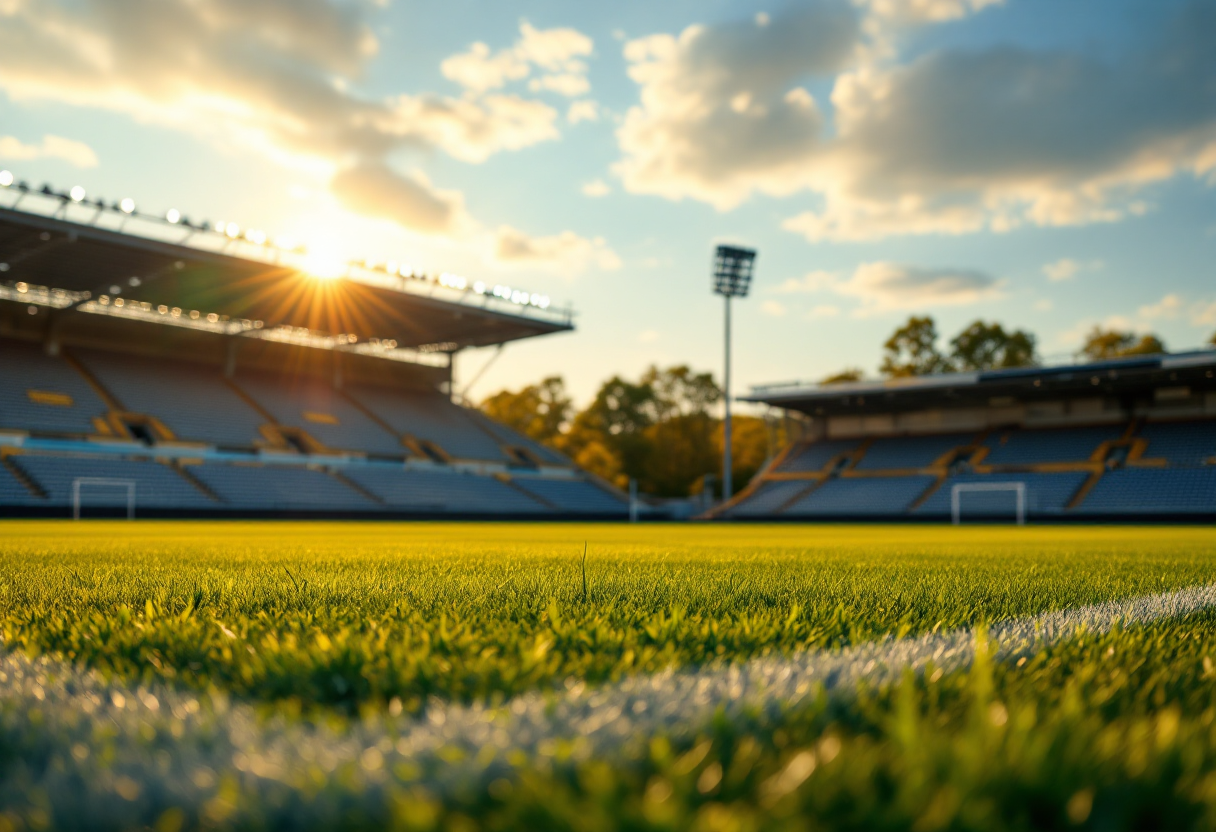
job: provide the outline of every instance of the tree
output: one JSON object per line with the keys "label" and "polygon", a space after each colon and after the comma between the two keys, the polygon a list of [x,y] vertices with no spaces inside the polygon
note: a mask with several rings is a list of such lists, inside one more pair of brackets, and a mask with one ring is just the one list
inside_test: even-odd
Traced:
{"label": "tree", "polygon": [[934,321],[930,316],[921,317],[911,316],[908,322],[894,332],[884,344],[884,355],[880,369],[883,375],[893,378],[917,376],[950,371],[950,364],[937,349],[937,333]]}
{"label": "tree", "polygon": [[960,371],[970,371],[1032,366],[1036,363],[1035,352],[1036,339],[1034,335],[1022,330],[1007,332],[1000,323],[988,324],[981,320],[976,320],[951,340],[951,353],[949,359],[954,369]]}
{"label": "tree", "polygon": [[711,373],[695,373],[685,364],[660,371],[654,365],[642,376],[641,383],[649,386],[654,395],[655,416],[659,421],[677,415],[705,414],[722,396],[722,391],[714,381]]}
{"label": "tree", "polygon": [[1212,346],[1216,347],[1216,332],[1214,332],[1210,339],[1209,339],[1207,343]]}
{"label": "tree", "polygon": [[1138,338],[1133,333],[1111,329],[1107,330],[1095,326],[1088,336],[1080,351],[1079,355],[1091,361],[1097,361],[1130,356],[1157,354],[1167,352],[1164,343],[1155,334],[1145,334]]}
{"label": "tree", "polygon": [[571,400],[566,392],[563,379],[559,376],[545,378],[539,384],[526,386],[518,392],[504,390],[485,399],[480,406],[482,412],[499,422],[507,425],[535,440],[553,446],[557,445],[573,408]]}
{"label": "tree", "polygon": [[828,385],[861,381],[864,377],[864,372],[861,368],[851,367],[839,371],[824,378],[820,383],[822,385]]}

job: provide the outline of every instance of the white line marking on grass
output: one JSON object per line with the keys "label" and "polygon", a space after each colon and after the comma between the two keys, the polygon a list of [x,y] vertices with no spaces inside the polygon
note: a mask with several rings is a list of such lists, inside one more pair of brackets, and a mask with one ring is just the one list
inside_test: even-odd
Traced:
{"label": "white line marking on grass", "polygon": [[[754,713],[776,718],[819,695],[849,695],[862,681],[874,686],[895,682],[909,669],[920,674],[929,664],[946,672],[966,669],[975,657],[975,633],[965,628],[946,633],[863,644],[838,651],[812,651],[790,658],[765,658],[734,665],[636,676],[598,689],[572,682],[557,691],[524,694],[497,708],[434,703],[420,718],[377,717],[342,725],[259,716],[254,706],[157,687],[134,687],[105,681],[97,674],[51,658],[30,659],[16,652],[0,658],[0,746],[8,749],[0,783],[0,806],[24,801],[31,788],[54,797],[55,817],[103,817],[133,824],[151,824],[168,805],[191,806],[222,815],[227,802],[217,796],[222,777],[233,776],[256,801],[258,810],[287,825],[325,827],[338,823],[354,789],[363,808],[382,805],[383,790],[406,781],[436,792],[477,789],[524,763],[619,756],[658,733],[685,740],[706,728],[719,710],[728,719]],[[997,660],[1010,660],[1087,632],[1100,635],[1118,624],[1131,625],[1177,617],[1216,606],[1216,584],[996,623],[989,631]]]}

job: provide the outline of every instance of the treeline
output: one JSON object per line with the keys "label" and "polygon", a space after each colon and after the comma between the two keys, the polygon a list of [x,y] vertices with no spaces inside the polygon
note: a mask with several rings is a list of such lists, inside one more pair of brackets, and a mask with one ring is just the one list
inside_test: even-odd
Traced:
{"label": "treeline", "polygon": [[[721,469],[724,430],[721,419],[711,412],[721,400],[722,392],[710,373],[698,373],[684,365],[662,369],[653,366],[635,381],[615,376],[604,382],[587,408],[576,410],[561,377],[551,377],[517,391],[504,390],[485,399],[480,406],[487,415],[569,456],[577,465],[623,488],[634,478],[643,493],[665,497],[680,497],[701,493],[708,476],[716,479]],[[749,415],[732,418],[732,475],[737,488],[741,488],[784,441],[784,436],[771,434],[764,420]],[[721,485],[714,482],[713,491],[718,494]]]}
{"label": "treeline", "polygon": [[[885,341],[879,372],[885,378],[895,378],[946,373],[1037,366],[1040,362],[1035,335],[1024,330],[1006,330],[1001,324],[976,320],[948,341],[945,350],[939,347],[939,335],[933,317],[912,316]],[[1094,327],[1075,357],[1084,361],[1096,361],[1128,356],[1164,353],[1167,347],[1156,334],[1136,335],[1130,332]],[[824,379],[822,383],[837,383],[861,380],[866,375],[862,369],[854,367],[843,370]],[[1216,333],[1209,342],[1216,346]]]}

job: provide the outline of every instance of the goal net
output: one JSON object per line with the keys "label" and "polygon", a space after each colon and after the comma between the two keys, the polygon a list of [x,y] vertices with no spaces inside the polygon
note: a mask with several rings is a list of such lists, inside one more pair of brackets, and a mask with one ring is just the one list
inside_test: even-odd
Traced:
{"label": "goal net", "polygon": [[[1000,483],[961,483],[953,485],[951,492],[951,515],[954,526],[961,524],[966,494],[1003,492],[1011,495],[1005,499],[983,499],[981,513],[986,517],[998,516],[1007,510],[1015,517],[1018,525],[1025,525],[1026,501],[1026,488],[1024,482],[1002,482]],[[972,508],[976,508],[976,500],[971,500]]]}
{"label": "goal net", "polygon": [[[125,501],[127,520],[134,520],[135,506],[136,481],[127,479],[98,478],[94,477],[78,477],[72,481],[72,496],[73,518],[78,521],[81,517],[82,494],[92,493],[96,495],[99,491],[111,500],[117,498],[119,492],[125,492]],[[106,505],[113,504],[107,499]]]}

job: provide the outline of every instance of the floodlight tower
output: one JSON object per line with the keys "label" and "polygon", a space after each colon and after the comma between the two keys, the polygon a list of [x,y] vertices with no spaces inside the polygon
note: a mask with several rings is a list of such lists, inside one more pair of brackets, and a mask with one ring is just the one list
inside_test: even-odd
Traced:
{"label": "floodlight tower", "polygon": [[731,422],[731,298],[736,297],[746,297],[750,287],[756,254],[755,250],[720,244],[716,249],[713,266],[713,291],[725,298],[725,333],[724,400],[725,404],[723,468],[723,499],[728,501],[732,497]]}

